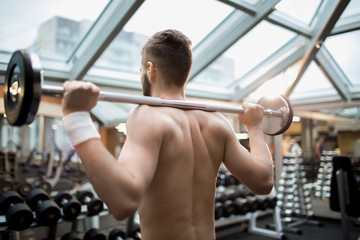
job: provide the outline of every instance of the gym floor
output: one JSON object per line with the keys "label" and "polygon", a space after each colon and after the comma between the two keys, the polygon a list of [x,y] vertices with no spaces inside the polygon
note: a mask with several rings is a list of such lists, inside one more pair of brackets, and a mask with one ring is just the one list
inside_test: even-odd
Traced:
{"label": "gym floor", "polygon": [[[320,226],[308,224],[303,224],[296,227],[302,232],[302,234],[288,233],[284,230],[286,239],[293,240],[339,240],[344,239],[343,236],[341,221],[337,220],[322,219],[316,219],[323,224]],[[245,232],[235,233],[232,235],[216,239],[221,240],[240,240],[238,239],[247,240],[273,240],[274,238],[267,237],[255,234],[248,233],[247,231],[243,231]],[[351,223],[350,230],[350,240],[360,240],[360,226],[356,226]],[[258,220],[258,227],[265,228],[266,225],[272,222],[272,216],[268,216]]]}

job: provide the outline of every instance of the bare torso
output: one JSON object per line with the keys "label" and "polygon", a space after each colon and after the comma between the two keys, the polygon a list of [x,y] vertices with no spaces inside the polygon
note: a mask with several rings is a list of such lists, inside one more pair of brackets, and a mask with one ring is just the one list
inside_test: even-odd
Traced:
{"label": "bare torso", "polygon": [[153,108],[153,116],[149,117],[149,127],[153,124],[160,124],[163,129],[163,138],[157,168],[153,179],[139,208],[142,237],[143,240],[162,239],[185,239],[189,240],[193,239],[204,240],[215,239],[214,220],[214,199],[216,179],[219,167],[223,159],[224,153],[225,133],[224,128],[230,128],[224,117],[219,114],[195,110],[187,111],[171,108]]}
{"label": "bare torso", "polygon": [[[115,218],[119,220],[125,219],[138,210],[140,217],[142,240],[178,240],[204,240],[215,239],[214,220],[214,206],[215,184],[219,167],[222,161],[232,174],[256,194],[268,194],[273,186],[273,168],[271,154],[266,144],[261,125],[263,110],[260,106],[244,103],[246,112],[237,118],[247,126],[251,153],[241,146],[230,125],[222,115],[218,113],[193,110],[183,110],[165,107],[152,107],[144,105],[137,107],[128,117],[127,125],[128,135],[117,162],[98,137],[88,139],[76,145],[76,150],[86,170],[89,180],[100,198],[104,201]],[[68,81],[63,84],[65,92],[62,104],[63,112],[65,116],[82,111],[89,112],[96,104],[100,90],[90,83],[79,81]],[[155,85],[152,95],[159,97],[173,97],[173,99],[182,99],[183,91],[179,92],[178,88],[167,90],[168,96],[161,95],[161,86]],[[93,129],[90,123],[85,129]]]}

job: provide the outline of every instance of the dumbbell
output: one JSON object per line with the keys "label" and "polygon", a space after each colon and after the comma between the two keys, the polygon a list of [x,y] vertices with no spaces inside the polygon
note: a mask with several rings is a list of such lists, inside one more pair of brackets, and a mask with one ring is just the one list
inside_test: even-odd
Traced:
{"label": "dumbbell", "polygon": [[33,187],[30,183],[26,182],[25,182],[18,184],[16,188],[17,192],[25,199],[28,194],[33,188]]}
{"label": "dumbbell", "polygon": [[126,234],[123,230],[119,228],[116,228],[112,230],[109,234],[108,239],[111,240],[126,240],[127,238],[126,239]]}
{"label": "dumbbell", "polygon": [[83,240],[74,232],[70,232],[65,234],[61,237],[61,240]]}
{"label": "dumbbell", "polygon": [[293,179],[286,180],[282,179],[279,180],[279,185],[286,187],[289,187],[294,186],[295,182],[295,180]]}
{"label": "dumbbell", "polygon": [[10,190],[0,195],[0,211],[2,215],[5,214],[8,228],[17,231],[21,231],[29,228],[33,221],[34,220],[32,211],[30,209],[24,202],[20,195],[14,190]]}
{"label": "dumbbell", "polygon": [[98,214],[103,210],[104,206],[103,202],[99,199],[94,197],[93,193],[90,191],[85,190],[83,191],[79,191],[77,194],[77,198],[80,202],[82,204],[86,204],[87,206],[88,216],[93,216]]}
{"label": "dumbbell", "polygon": [[141,234],[140,225],[138,224],[134,224],[131,228],[128,233],[129,238],[132,239],[137,240],[141,240]]}
{"label": "dumbbell", "polygon": [[233,203],[233,201],[228,199],[229,200],[224,201],[223,206],[224,212],[223,216],[226,217],[228,217],[235,214],[235,207]]}
{"label": "dumbbell", "polygon": [[286,194],[293,194],[295,190],[295,186],[291,187],[288,187],[286,188],[282,186],[279,186],[278,189],[278,191]]}
{"label": "dumbbell", "polygon": [[263,211],[269,208],[268,202],[266,198],[266,196],[260,195],[256,195],[254,196],[253,196],[257,202],[258,204],[258,208],[259,210],[263,210]]}
{"label": "dumbbell", "polygon": [[239,197],[246,198],[248,196],[254,196],[254,193],[249,190],[250,189],[245,188],[243,189],[242,189],[236,192],[236,196]]}
{"label": "dumbbell", "polygon": [[88,230],[84,235],[83,240],[106,240],[106,235],[98,230],[99,229],[92,228]]}
{"label": "dumbbell", "polygon": [[233,201],[233,203],[235,210],[235,214],[238,215],[244,215],[249,212],[249,205],[248,201],[245,198],[239,197]]}
{"label": "dumbbell", "polygon": [[216,179],[216,187],[223,186],[224,184],[224,180],[225,182],[224,177],[226,175],[222,174],[219,174]]}
{"label": "dumbbell", "polygon": [[229,197],[227,194],[222,193],[221,195],[220,193],[217,197],[216,195],[215,202],[219,202],[223,203],[230,198]]}
{"label": "dumbbell", "polygon": [[74,220],[80,215],[81,211],[81,204],[78,200],[74,199],[72,195],[71,194],[66,192],[61,192],[63,193],[58,193],[54,199],[55,201],[62,210],[62,214],[64,219],[70,221]]}
{"label": "dumbbell", "polygon": [[37,184],[36,188],[42,189],[43,190],[47,193],[50,194],[52,192],[52,188],[51,184],[47,181],[43,179],[42,178],[38,184]]}
{"label": "dumbbell", "polygon": [[277,203],[277,196],[273,195],[267,195],[266,198],[267,199],[269,208],[271,209],[275,208],[275,207]]}
{"label": "dumbbell", "polygon": [[51,201],[49,196],[44,190],[36,188],[30,191],[27,197],[27,202],[30,207],[34,212],[35,210],[36,218],[37,222],[41,225],[47,226],[51,226],[57,223],[60,217],[61,217],[61,213],[60,209],[55,202]]}
{"label": "dumbbell", "polygon": [[0,193],[4,193],[10,191],[10,190],[14,190],[14,184],[10,181],[2,179],[0,181]]}
{"label": "dumbbell", "polygon": [[215,205],[215,220],[216,220],[224,216],[224,208],[222,203],[220,202],[216,202]]}
{"label": "dumbbell", "polygon": [[249,212],[254,212],[259,209],[259,205],[257,200],[256,197],[249,195],[244,198],[247,200],[249,208]]}
{"label": "dumbbell", "polygon": [[230,186],[234,186],[240,184],[240,181],[233,175],[229,173],[226,173],[225,176],[224,182],[224,186],[228,187]]}
{"label": "dumbbell", "polygon": [[[27,195],[33,188],[32,184],[31,184],[27,182],[23,182],[23,183],[18,184],[16,189],[20,194],[22,197],[26,197]],[[44,180],[41,180],[35,187],[43,190],[47,193],[50,194],[52,190],[52,187],[50,183]]]}

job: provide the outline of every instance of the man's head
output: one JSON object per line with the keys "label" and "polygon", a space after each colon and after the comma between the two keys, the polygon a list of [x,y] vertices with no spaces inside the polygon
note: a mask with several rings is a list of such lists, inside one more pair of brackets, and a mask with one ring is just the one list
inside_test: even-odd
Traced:
{"label": "man's head", "polygon": [[150,65],[157,69],[158,73],[165,82],[163,83],[169,86],[183,87],[187,81],[191,69],[192,63],[191,41],[183,34],[176,30],[166,30],[154,34],[148,41],[143,48],[142,53],[142,59],[141,63],[142,67],[142,77],[143,91],[144,95],[149,96],[151,93],[151,85],[147,73],[148,66]]}

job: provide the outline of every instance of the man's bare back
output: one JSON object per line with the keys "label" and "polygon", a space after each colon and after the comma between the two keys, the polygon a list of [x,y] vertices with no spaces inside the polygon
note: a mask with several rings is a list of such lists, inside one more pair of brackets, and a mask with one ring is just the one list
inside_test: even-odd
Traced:
{"label": "man's bare back", "polygon": [[[136,110],[135,117],[146,118],[150,128],[155,124],[161,127],[162,141],[156,172],[139,208],[142,236],[144,240],[159,239],[215,239],[214,226],[214,198],[217,173],[224,156],[226,133],[225,128],[231,128],[221,114],[194,110],[188,111],[173,108],[141,106]],[[151,118],[147,113],[151,112]]]}
{"label": "man's bare back", "polygon": [[[215,239],[214,218],[214,196],[216,180],[219,167],[222,162],[237,178],[256,193],[261,194],[269,193],[273,184],[271,156],[265,143],[263,133],[255,113],[260,113],[264,111],[255,106],[246,106],[251,117],[246,119],[247,113],[243,114],[243,121],[247,122],[248,129],[252,151],[250,152],[240,145],[231,126],[221,114],[196,110],[183,110],[165,107],[152,107],[144,105],[138,107],[128,116],[127,125],[127,138],[117,162],[98,139],[92,139],[77,145],[77,152],[83,163],[90,181],[97,193],[106,204],[116,219],[125,219],[137,210],[139,211],[142,236],[144,240],[161,239]],[[78,88],[79,81],[66,85],[69,93],[75,87],[79,93],[95,90],[86,86]]]}

